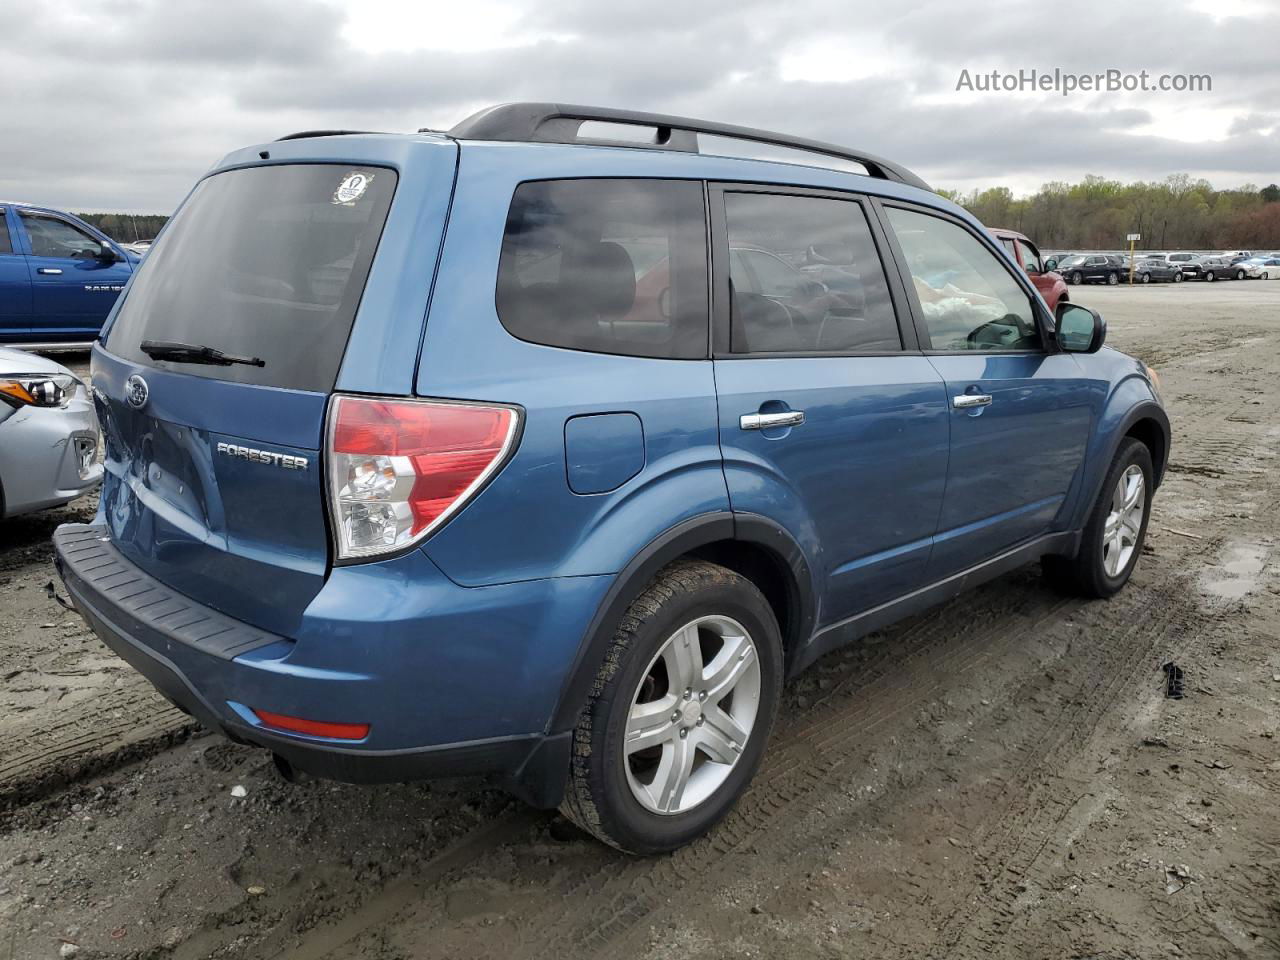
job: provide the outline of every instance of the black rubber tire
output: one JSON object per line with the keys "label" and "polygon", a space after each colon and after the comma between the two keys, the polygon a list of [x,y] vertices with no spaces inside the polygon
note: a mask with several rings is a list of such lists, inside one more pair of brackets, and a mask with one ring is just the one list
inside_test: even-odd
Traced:
{"label": "black rubber tire", "polygon": [[1078,285],[1083,282],[1083,276],[1081,272],[1077,271],[1071,274],[1068,281],[1073,285]]}
{"label": "black rubber tire", "polygon": [[[568,785],[561,812],[584,831],[624,852],[647,855],[673,851],[706,833],[729,813],[757,770],[778,710],[783,678],[783,651],[780,631],[771,607],[754,583],[724,567],[701,560],[681,560],[663,569],[624,613],[576,728]],[[751,632],[761,668],[761,696],[756,720],[743,753],[718,791],[688,812],[664,816],[645,809],[630,791],[620,742],[633,695],[659,647],[682,625],[710,613],[731,616]]]}
{"label": "black rubber tire", "polygon": [[1205,280],[1208,282],[1214,282],[1216,278],[1214,271],[1208,271],[1205,275]]}
{"label": "black rubber tire", "polygon": [[1110,273],[1108,273],[1106,281],[1108,285],[1116,285],[1120,282],[1117,274],[1113,272]]}
{"label": "black rubber tire", "polygon": [[[1153,500],[1153,466],[1149,449],[1140,441],[1130,437],[1122,441],[1086,523],[1078,552],[1074,557],[1046,556],[1042,561],[1044,576],[1054,585],[1068,592],[1094,598],[1107,598],[1115,594],[1127,583],[1141,555]],[[1102,539],[1112,495],[1122,473],[1132,464],[1138,464],[1143,471],[1146,493],[1144,513],[1136,544],[1130,562],[1114,578],[1106,575],[1102,559]]]}
{"label": "black rubber tire", "polygon": [[1245,273],[1241,270],[1237,270],[1235,275],[1235,279],[1239,281],[1245,279]]}
{"label": "black rubber tire", "polygon": [[1178,283],[1183,282],[1184,277],[1181,271],[1178,271],[1173,278],[1173,282]]}
{"label": "black rubber tire", "polygon": [[1151,283],[1152,278],[1150,272],[1144,272],[1141,277],[1141,281],[1143,284],[1147,284]]}

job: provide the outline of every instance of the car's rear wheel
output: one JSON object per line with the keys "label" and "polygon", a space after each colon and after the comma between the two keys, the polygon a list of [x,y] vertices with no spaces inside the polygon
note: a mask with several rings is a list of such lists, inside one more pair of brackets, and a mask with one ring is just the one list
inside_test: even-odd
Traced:
{"label": "car's rear wheel", "polygon": [[1079,271],[1075,271],[1070,274],[1069,280],[1072,285],[1079,285],[1083,280],[1083,274]]}
{"label": "car's rear wheel", "polygon": [[1121,444],[1085,526],[1078,552],[1074,557],[1049,556],[1043,559],[1042,565],[1047,578],[1065,589],[1091,597],[1106,598],[1118,592],[1129,579],[1141,553],[1150,514],[1153,479],[1153,468],[1149,449],[1135,438],[1126,438]]}
{"label": "car's rear wheel", "polygon": [[1184,278],[1181,271],[1178,271],[1173,278],[1173,282],[1178,283],[1182,283]]}
{"label": "car's rear wheel", "polygon": [[1205,280],[1209,282],[1214,282],[1216,278],[1214,271],[1208,271],[1205,275]]}
{"label": "car's rear wheel", "polygon": [[782,644],[778,626],[767,600],[749,580],[723,567],[704,561],[681,561],[664,569],[623,615],[576,729],[568,788],[561,812],[587,832],[623,851],[648,855],[678,848],[706,832],[728,813],[757,769],[776,714],[782,682]]}
{"label": "car's rear wheel", "polygon": [[1148,284],[1152,282],[1152,277],[1149,272],[1145,272],[1142,274],[1141,281],[1144,284]]}

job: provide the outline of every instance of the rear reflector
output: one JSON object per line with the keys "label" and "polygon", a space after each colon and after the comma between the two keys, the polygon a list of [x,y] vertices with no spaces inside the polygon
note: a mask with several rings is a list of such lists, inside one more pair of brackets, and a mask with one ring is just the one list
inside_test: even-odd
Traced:
{"label": "rear reflector", "polygon": [[339,396],[334,399],[329,436],[329,483],[339,559],[367,557],[399,550],[425,538],[465,504],[504,462],[514,441],[518,419],[516,408],[494,405]]}
{"label": "rear reflector", "polygon": [[253,708],[253,713],[266,727],[289,732],[334,739],[351,740],[362,740],[369,734],[370,724],[321,722],[292,717]]}

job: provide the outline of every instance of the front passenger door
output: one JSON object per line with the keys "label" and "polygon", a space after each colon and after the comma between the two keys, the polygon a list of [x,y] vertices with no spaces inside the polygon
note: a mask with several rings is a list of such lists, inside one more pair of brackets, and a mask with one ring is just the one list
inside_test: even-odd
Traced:
{"label": "front passenger door", "polygon": [[967,224],[932,211],[888,203],[883,208],[909,274],[920,340],[926,356],[943,377],[950,406],[950,456],[946,490],[928,572],[930,581],[955,573],[1054,529],[1082,463],[1094,407],[1100,403],[1073,356],[1050,348],[1042,330],[1042,307],[999,257]]}
{"label": "front passenger door", "polygon": [[115,301],[130,276],[131,268],[118,251],[69,221],[49,214],[30,210],[19,210],[19,219],[25,234],[29,253],[28,263],[32,297],[32,334],[55,339],[96,336]]}

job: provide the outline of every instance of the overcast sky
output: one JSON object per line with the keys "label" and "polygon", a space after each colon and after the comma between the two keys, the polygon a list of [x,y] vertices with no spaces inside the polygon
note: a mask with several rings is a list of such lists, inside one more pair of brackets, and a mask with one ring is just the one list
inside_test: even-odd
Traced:
{"label": "overcast sky", "polygon": [[[896,3],[824,0],[526,0],[522,2],[395,0],[113,0],[109,3],[34,4],[28,0],[0,0],[0,197],[83,211],[169,212],[208,166],[231,149],[311,127],[398,130],[449,126],[481,106],[512,100],[553,100],[662,111],[763,127],[854,145],[905,163],[937,187],[1009,186],[1021,195],[1050,180],[1075,180],[1089,172],[1122,179],[1156,179],[1184,171],[1224,186],[1280,181],[1280,4],[1270,0],[1171,0],[1134,4],[1108,0]],[[956,90],[961,71],[1069,70],[1211,75],[1211,93],[981,93]]]}

